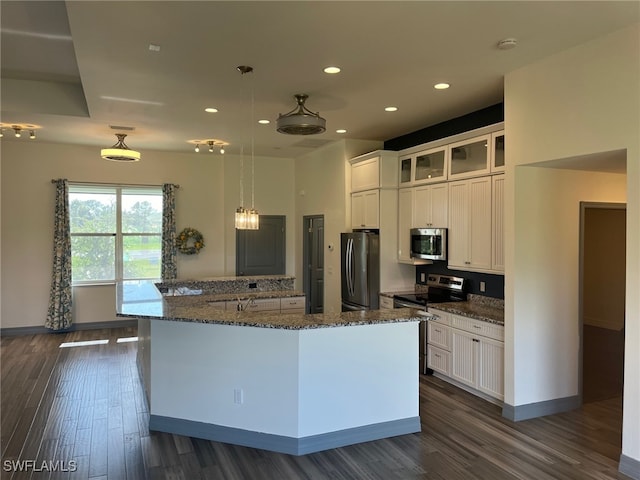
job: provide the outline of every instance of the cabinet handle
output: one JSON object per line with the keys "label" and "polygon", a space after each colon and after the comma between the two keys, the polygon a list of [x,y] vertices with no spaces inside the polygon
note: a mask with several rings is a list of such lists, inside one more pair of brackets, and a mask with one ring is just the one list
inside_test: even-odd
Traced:
{"label": "cabinet handle", "polygon": [[440,333],[441,333],[441,330],[435,329],[434,330],[435,332]]}
{"label": "cabinet handle", "polygon": [[479,340],[477,339],[473,339],[473,342],[475,342],[479,343]]}
{"label": "cabinet handle", "polygon": [[434,355],[436,358],[440,358],[442,357],[438,354],[434,354]]}
{"label": "cabinet handle", "polygon": [[472,327],[476,329],[481,329],[482,327],[475,325]]}

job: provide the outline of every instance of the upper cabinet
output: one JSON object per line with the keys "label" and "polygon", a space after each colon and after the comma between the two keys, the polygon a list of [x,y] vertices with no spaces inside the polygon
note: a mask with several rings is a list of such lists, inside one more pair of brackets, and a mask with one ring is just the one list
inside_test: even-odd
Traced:
{"label": "upper cabinet", "polygon": [[505,169],[505,137],[504,130],[491,133],[491,172],[503,172]]}
{"label": "upper cabinet", "polygon": [[449,179],[467,178],[475,176],[484,175],[490,173],[490,151],[491,135],[489,134],[454,143],[449,145]]}
{"label": "upper cabinet", "polygon": [[405,157],[401,157],[399,163],[399,182],[400,186],[408,186],[436,182],[440,182],[447,179],[448,151],[447,147],[440,147],[419,152]]}
{"label": "upper cabinet", "polygon": [[351,159],[351,193],[363,191],[372,189],[389,187],[393,188],[397,187],[397,173],[396,169],[397,161],[397,152],[379,150]]}

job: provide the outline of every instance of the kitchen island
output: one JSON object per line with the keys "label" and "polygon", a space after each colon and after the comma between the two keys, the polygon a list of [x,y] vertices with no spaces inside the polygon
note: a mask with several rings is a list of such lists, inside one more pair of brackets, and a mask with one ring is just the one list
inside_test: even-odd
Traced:
{"label": "kitchen island", "polygon": [[305,315],[284,313],[223,311],[212,309],[206,298],[193,294],[189,300],[176,302],[143,282],[124,282],[118,289],[118,315],[139,318],[139,365],[149,404],[150,429],[297,455],[383,438],[421,431],[418,407],[418,322],[423,319],[416,310],[404,309]]}

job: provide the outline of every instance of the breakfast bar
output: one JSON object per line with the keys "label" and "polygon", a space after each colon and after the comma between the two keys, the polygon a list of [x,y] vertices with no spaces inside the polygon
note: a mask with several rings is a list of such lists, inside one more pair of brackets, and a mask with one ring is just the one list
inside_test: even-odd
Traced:
{"label": "breakfast bar", "polygon": [[[201,294],[176,296],[152,284],[143,282],[123,282],[118,289],[118,316],[138,318],[138,362],[149,405],[149,429],[298,455],[420,431],[418,404],[418,324],[423,318],[414,309],[403,309],[317,314],[220,310],[211,307],[212,299]],[[261,291],[256,296],[287,296],[286,292]]]}

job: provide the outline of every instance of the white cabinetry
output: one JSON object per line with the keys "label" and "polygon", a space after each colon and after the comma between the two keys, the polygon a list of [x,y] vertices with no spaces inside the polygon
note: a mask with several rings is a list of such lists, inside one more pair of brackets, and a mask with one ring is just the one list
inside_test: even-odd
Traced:
{"label": "white cabinetry", "polygon": [[397,163],[398,161],[397,152],[390,151],[378,150],[349,160],[351,167],[351,193],[379,188],[397,188]]}
{"label": "white cabinetry", "polygon": [[494,399],[503,400],[504,396],[504,330],[503,326],[443,312],[429,308],[429,312],[438,315],[437,319],[428,321],[428,366],[459,386],[464,386]]}
{"label": "white cabinetry", "polygon": [[448,193],[449,187],[448,183],[441,183],[433,185],[415,187],[414,208],[414,227],[418,228],[425,227],[431,227],[446,228],[448,225]]}
{"label": "white cabinetry", "polygon": [[491,133],[491,148],[490,152],[491,156],[490,160],[491,162],[491,172],[503,172],[505,169],[505,137],[504,130],[499,131]]}
{"label": "white cabinetry", "polygon": [[505,176],[501,174],[492,177],[492,270],[500,272],[504,272],[504,182]]}
{"label": "white cabinetry", "polygon": [[398,192],[398,261],[402,263],[421,264],[430,263],[410,258],[410,228],[416,228],[435,227],[446,228],[448,223],[448,183],[435,184],[409,188],[401,188]]}
{"label": "white cabinetry", "polygon": [[379,309],[393,309],[394,307],[394,303],[392,298],[384,295],[379,295]]}
{"label": "white cabinetry", "polygon": [[448,155],[449,150],[445,147],[439,147],[417,152],[413,154],[400,158],[399,165],[399,185],[402,186],[416,185],[425,183],[440,182],[447,179]]}
{"label": "white cabinetry", "polygon": [[490,173],[490,151],[491,135],[487,134],[458,142],[449,144],[449,179],[467,178],[473,176],[484,175]]}
{"label": "white cabinetry", "polygon": [[353,229],[370,228],[379,228],[379,189],[374,189],[351,194],[351,225]]}
{"label": "white cabinetry", "polygon": [[281,311],[283,313],[305,313],[306,309],[306,297],[302,296],[296,297],[284,297],[280,299]]}
{"label": "white cabinetry", "polygon": [[480,177],[461,181],[451,182],[449,186],[449,239],[448,264],[451,269],[486,271],[491,271],[492,267],[491,247],[492,235],[492,206],[491,202],[492,182],[491,177]]}

